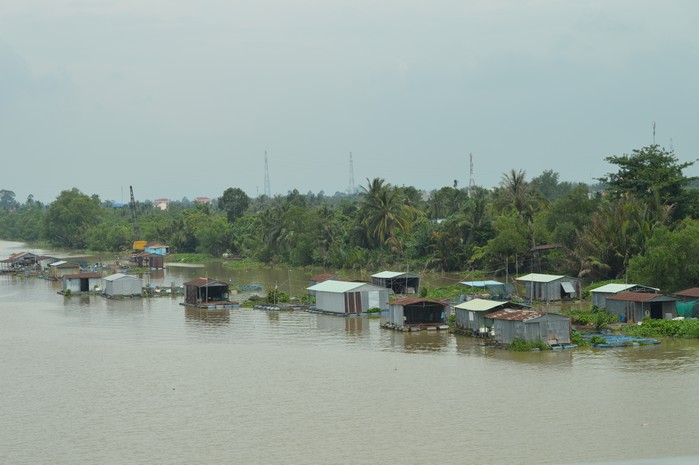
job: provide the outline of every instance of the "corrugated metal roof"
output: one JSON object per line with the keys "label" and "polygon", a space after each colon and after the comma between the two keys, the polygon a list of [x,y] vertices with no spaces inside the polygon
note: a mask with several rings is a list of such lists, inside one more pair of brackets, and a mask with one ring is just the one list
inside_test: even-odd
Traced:
{"label": "corrugated metal roof", "polygon": [[371,277],[376,278],[393,278],[401,276],[406,274],[407,273],[399,272],[384,271],[373,275],[371,275]]}
{"label": "corrugated metal roof", "polygon": [[504,285],[504,283],[498,281],[492,280],[486,280],[484,281],[468,281],[460,282],[460,284],[463,284],[467,286],[474,287],[482,287],[500,285]]}
{"label": "corrugated metal roof", "polygon": [[475,298],[464,302],[455,306],[455,308],[472,311],[487,311],[509,304],[509,302],[496,301],[484,299]]}
{"label": "corrugated metal roof", "polygon": [[699,297],[699,288],[695,287],[696,288],[691,288],[680,291],[675,293],[674,295],[686,297]]}
{"label": "corrugated metal roof", "polygon": [[608,297],[607,300],[631,301],[634,302],[645,302],[653,300],[658,301],[672,301],[677,300],[673,298],[661,295],[655,293],[633,292],[624,292]]}
{"label": "corrugated metal roof", "polygon": [[437,301],[436,300],[426,299],[418,297],[402,297],[404,298],[397,299],[390,302],[391,305],[402,305],[400,306],[411,305],[421,303],[432,303],[440,305],[447,305],[443,302]]}
{"label": "corrugated metal roof", "polygon": [[307,290],[314,291],[342,293],[351,291],[369,284],[362,282],[354,282],[331,280],[327,280],[322,282],[306,288]]}
{"label": "corrugated metal roof", "polygon": [[88,272],[84,273],[81,273],[65,275],[62,277],[65,279],[82,279],[101,278],[101,274],[100,273],[92,272]]}
{"label": "corrugated metal roof", "polygon": [[223,282],[211,279],[205,278],[200,278],[193,280],[183,283],[183,284],[188,286],[203,287],[219,287],[223,286],[228,287],[228,284]]}
{"label": "corrugated metal roof", "polygon": [[536,311],[528,310],[503,309],[486,315],[483,317],[490,319],[495,319],[511,321],[525,321],[540,317],[546,315],[546,313]]}
{"label": "corrugated metal roof", "polygon": [[566,277],[563,275],[556,275],[544,274],[533,273],[517,278],[518,281],[529,282],[537,282],[546,283],[554,281]]}
{"label": "corrugated metal roof", "polygon": [[103,278],[104,280],[109,281],[114,281],[123,278],[135,279],[139,279],[137,276],[124,274],[125,273],[117,273],[110,275]]}
{"label": "corrugated metal roof", "polygon": [[610,283],[612,284],[607,284],[591,290],[592,293],[598,292],[607,293],[616,293],[621,292],[636,286],[635,284],[628,284]]}

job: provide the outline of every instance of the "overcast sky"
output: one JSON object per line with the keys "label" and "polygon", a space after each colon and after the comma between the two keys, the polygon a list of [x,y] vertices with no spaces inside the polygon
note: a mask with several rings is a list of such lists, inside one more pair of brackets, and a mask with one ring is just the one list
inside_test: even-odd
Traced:
{"label": "overcast sky", "polygon": [[[127,201],[132,185],[137,199],[219,197],[227,187],[239,187],[253,197],[265,193],[264,155],[267,151],[271,194],[347,191],[350,179],[349,158],[352,152],[355,186],[366,185],[366,178],[380,177],[391,183],[429,190],[457,183],[467,187],[470,179],[469,154],[473,154],[473,175],[476,185],[493,188],[509,170],[526,170],[528,180],[548,169],[559,173],[561,181],[590,182],[616,169],[603,159],[653,143],[653,121],[658,144],[673,149],[680,162],[699,159],[699,1],[401,0],[0,0],[0,189],[13,190],[21,203],[30,195],[47,203],[72,186],[106,200]],[[699,176],[699,165],[684,172]]]}

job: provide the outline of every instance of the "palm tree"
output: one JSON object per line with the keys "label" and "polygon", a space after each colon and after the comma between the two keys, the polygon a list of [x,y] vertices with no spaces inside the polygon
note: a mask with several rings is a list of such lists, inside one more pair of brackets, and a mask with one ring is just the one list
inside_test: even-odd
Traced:
{"label": "palm tree", "polygon": [[388,245],[394,253],[402,254],[403,249],[402,242],[397,235],[401,233],[409,233],[413,222],[417,215],[415,208],[407,204],[397,190],[380,178],[371,180],[367,179],[367,187],[362,186],[363,193],[358,208],[360,222],[369,238],[375,241],[381,246]]}
{"label": "palm tree", "polygon": [[528,220],[532,218],[537,200],[535,192],[530,183],[526,181],[526,172],[522,170],[516,171],[513,168],[510,172],[502,175],[501,183],[503,199],[506,204]]}

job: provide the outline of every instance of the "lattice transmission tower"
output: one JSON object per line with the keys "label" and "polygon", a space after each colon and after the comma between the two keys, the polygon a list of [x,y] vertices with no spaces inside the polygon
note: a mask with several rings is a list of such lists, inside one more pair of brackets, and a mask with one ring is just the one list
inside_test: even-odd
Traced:
{"label": "lattice transmission tower", "polygon": [[351,196],[352,195],[356,194],[356,189],[354,175],[353,163],[353,159],[352,152],[350,152],[349,159],[349,181],[348,192]]}
{"label": "lattice transmission tower", "polygon": [[264,168],[264,195],[269,198],[271,197],[271,193],[269,175],[269,168],[268,164],[267,151],[265,151]]}
{"label": "lattice transmission tower", "polygon": [[472,194],[475,190],[476,184],[475,186],[474,172],[474,168],[473,157],[472,153],[469,154],[470,158],[470,170],[469,189],[469,193],[471,193]]}

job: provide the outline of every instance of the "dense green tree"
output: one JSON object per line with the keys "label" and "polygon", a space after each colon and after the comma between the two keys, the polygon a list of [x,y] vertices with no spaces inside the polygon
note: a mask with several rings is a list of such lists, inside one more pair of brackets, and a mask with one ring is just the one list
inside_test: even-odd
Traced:
{"label": "dense green tree", "polygon": [[487,243],[484,247],[479,248],[476,257],[482,259],[482,264],[499,271],[504,271],[508,273],[516,272],[519,261],[524,258],[530,248],[529,235],[529,228],[526,221],[522,216],[515,212],[511,212],[496,217],[493,222],[494,236]]}
{"label": "dense green tree", "polygon": [[248,208],[250,203],[250,199],[242,189],[238,188],[228,188],[218,200],[218,207],[226,213],[228,221],[232,223],[237,218],[244,214]]}
{"label": "dense green tree", "polygon": [[634,282],[649,284],[660,288],[662,292],[676,292],[688,288],[696,286],[699,281],[699,223],[695,220],[686,219],[673,229],[665,227],[657,228],[649,239],[645,252],[635,256],[630,259],[628,272],[629,278]]}
{"label": "dense green tree", "polygon": [[0,189],[0,209],[8,210],[18,208],[19,204],[15,199],[15,193],[12,191],[4,189]]}
{"label": "dense green tree", "polygon": [[590,277],[595,280],[617,279],[624,276],[630,260],[635,254],[644,254],[647,240],[652,234],[654,229],[670,223],[671,207],[659,205],[658,201],[647,203],[630,196],[610,202],[603,202],[591,217],[589,224],[584,227],[578,238],[575,254],[580,262],[580,275]]}
{"label": "dense green tree", "polygon": [[[578,185],[570,190],[564,195],[550,204],[548,209],[540,213],[546,226],[550,232],[551,242],[562,245],[571,251],[575,248],[578,234],[590,221],[590,217],[598,207],[600,200],[597,198],[590,197],[588,188],[584,185]],[[537,244],[542,244],[542,241],[538,241]]]}
{"label": "dense green tree", "polygon": [[548,201],[552,202],[564,196],[573,189],[581,185],[568,182],[559,182],[559,173],[555,172],[552,170],[546,170],[540,175],[533,178],[531,182],[532,188],[539,192],[542,197]]}
{"label": "dense green tree", "polygon": [[695,163],[693,162],[680,163],[672,150],[666,150],[658,145],[654,144],[638,149],[634,149],[631,155],[611,156],[604,158],[608,163],[619,166],[617,172],[608,174],[599,180],[607,185],[607,192],[613,199],[631,195],[643,201],[654,201],[658,200],[665,205],[671,205],[675,207],[676,218],[682,218],[687,211],[694,210],[694,206],[685,205],[685,190],[689,183],[698,178],[685,176],[682,171]]}
{"label": "dense green tree", "polygon": [[230,251],[233,240],[233,232],[230,223],[222,216],[213,216],[198,226],[195,232],[197,244],[197,252],[206,253],[212,256],[217,257],[222,256],[224,252]]}
{"label": "dense green tree", "polygon": [[76,188],[62,192],[48,209],[44,222],[45,236],[52,245],[80,249],[86,247],[85,235],[88,230],[99,223],[102,212],[99,199],[95,194],[91,198],[81,192]]}

